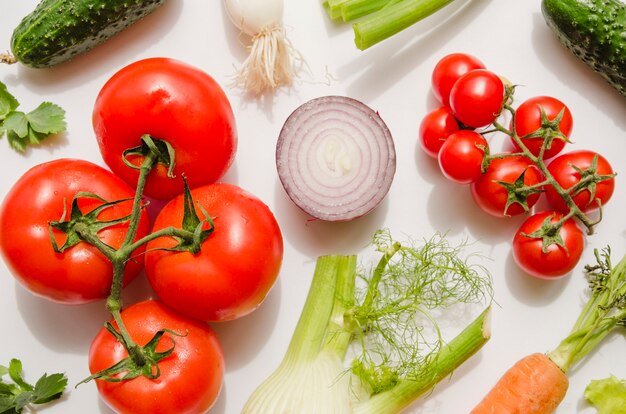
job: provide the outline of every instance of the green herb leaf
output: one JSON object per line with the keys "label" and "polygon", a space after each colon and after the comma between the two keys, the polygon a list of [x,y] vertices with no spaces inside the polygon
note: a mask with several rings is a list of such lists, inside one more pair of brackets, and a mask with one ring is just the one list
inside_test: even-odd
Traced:
{"label": "green herb leaf", "polygon": [[0,365],[0,379],[7,374],[14,383],[0,382],[0,414],[20,414],[24,408],[31,404],[43,404],[59,398],[67,386],[67,377],[63,374],[43,375],[34,386],[26,382],[23,377],[22,366],[22,362],[16,359],[12,359],[8,368]]}
{"label": "green herb leaf", "polygon": [[65,118],[65,111],[59,106],[49,102],[43,102],[34,110],[28,113],[21,112],[16,110],[19,103],[7,90],[5,85],[0,82],[0,138],[6,133],[10,146],[15,150],[19,152],[24,152],[28,145],[35,145],[39,144],[46,138],[51,135],[65,131],[66,127]]}
{"label": "green herb leaf", "polygon": [[[20,105],[16,98],[7,91],[6,85],[0,82],[0,122],[4,120],[7,116],[9,114],[16,109]],[[0,132],[2,131],[0,128]]]}
{"label": "green herb leaf", "polygon": [[66,129],[66,124],[64,119],[65,111],[57,105],[49,102],[43,102],[34,110],[28,113],[26,116],[29,125],[32,130],[40,134],[53,134],[62,132]]}
{"label": "green herb leaf", "polygon": [[57,373],[50,375],[45,374],[36,382],[33,394],[33,403],[38,404],[46,403],[59,398],[62,394],[66,387],[68,382],[67,377],[63,374]]}
{"label": "green herb leaf", "polygon": [[9,133],[12,132],[18,137],[24,139],[28,134],[28,121],[24,112],[18,111],[12,111],[6,118],[4,122],[4,127]]}
{"label": "green herb leaf", "polygon": [[598,414],[626,414],[626,381],[620,380],[611,374],[611,377],[604,379],[591,381],[585,390],[584,397],[598,409]]}

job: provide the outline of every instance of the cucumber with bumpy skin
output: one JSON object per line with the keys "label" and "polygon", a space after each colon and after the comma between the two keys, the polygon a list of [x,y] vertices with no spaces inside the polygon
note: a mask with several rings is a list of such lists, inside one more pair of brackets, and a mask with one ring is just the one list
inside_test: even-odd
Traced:
{"label": "cucumber with bumpy skin", "polygon": [[547,23],[563,45],[604,78],[623,95],[626,96],[626,4],[619,0],[542,0],[542,12]]}
{"label": "cucumber with bumpy skin", "polygon": [[32,67],[50,67],[66,61],[77,55],[87,51],[111,37],[150,13],[166,1],[164,0],[42,0],[33,11],[22,20],[13,33],[11,41],[11,50],[16,61]]}

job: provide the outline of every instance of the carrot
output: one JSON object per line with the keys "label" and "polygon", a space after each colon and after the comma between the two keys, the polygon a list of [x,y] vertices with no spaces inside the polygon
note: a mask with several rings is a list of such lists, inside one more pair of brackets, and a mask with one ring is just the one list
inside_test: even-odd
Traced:
{"label": "carrot", "polygon": [[494,387],[470,414],[549,414],[553,412],[565,396],[569,383],[567,376],[561,369],[545,355],[540,353],[533,353],[516,362],[502,377]]}
{"label": "carrot", "polygon": [[591,292],[588,300],[574,324],[568,336],[560,342],[556,348],[546,354],[536,353],[526,356],[509,369],[484,399],[469,414],[552,414],[565,396],[569,383],[567,375],[571,367],[587,355],[607,337],[613,330],[626,326],[626,259],[626,254],[615,267],[612,263],[609,246],[602,251],[595,250],[597,265],[585,265],[585,275]]}

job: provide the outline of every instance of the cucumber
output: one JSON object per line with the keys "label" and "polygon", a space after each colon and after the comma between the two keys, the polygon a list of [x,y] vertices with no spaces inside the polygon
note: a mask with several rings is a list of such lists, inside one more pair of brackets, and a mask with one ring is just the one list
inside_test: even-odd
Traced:
{"label": "cucumber", "polygon": [[15,59],[28,66],[39,68],[57,65],[91,49],[150,13],[166,1],[164,0],[42,0],[31,14],[26,16],[14,30],[11,41],[11,50]]}
{"label": "cucumber", "polygon": [[547,24],[556,35],[560,41],[564,45],[575,55],[603,77],[624,96],[626,96],[626,4],[619,0],[542,0],[542,13]]}

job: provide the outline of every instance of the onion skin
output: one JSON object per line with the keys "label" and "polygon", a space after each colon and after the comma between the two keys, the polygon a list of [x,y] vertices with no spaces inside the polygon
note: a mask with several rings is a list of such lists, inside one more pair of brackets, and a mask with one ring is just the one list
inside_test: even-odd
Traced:
{"label": "onion skin", "polygon": [[369,213],[384,199],[392,183],[396,168],[395,146],[390,131],[378,114],[362,102],[343,96],[323,96],[309,101],[297,108],[287,119],[279,135],[276,150],[276,163],[280,181],[288,195],[297,206],[312,217],[326,221],[349,221]]}

